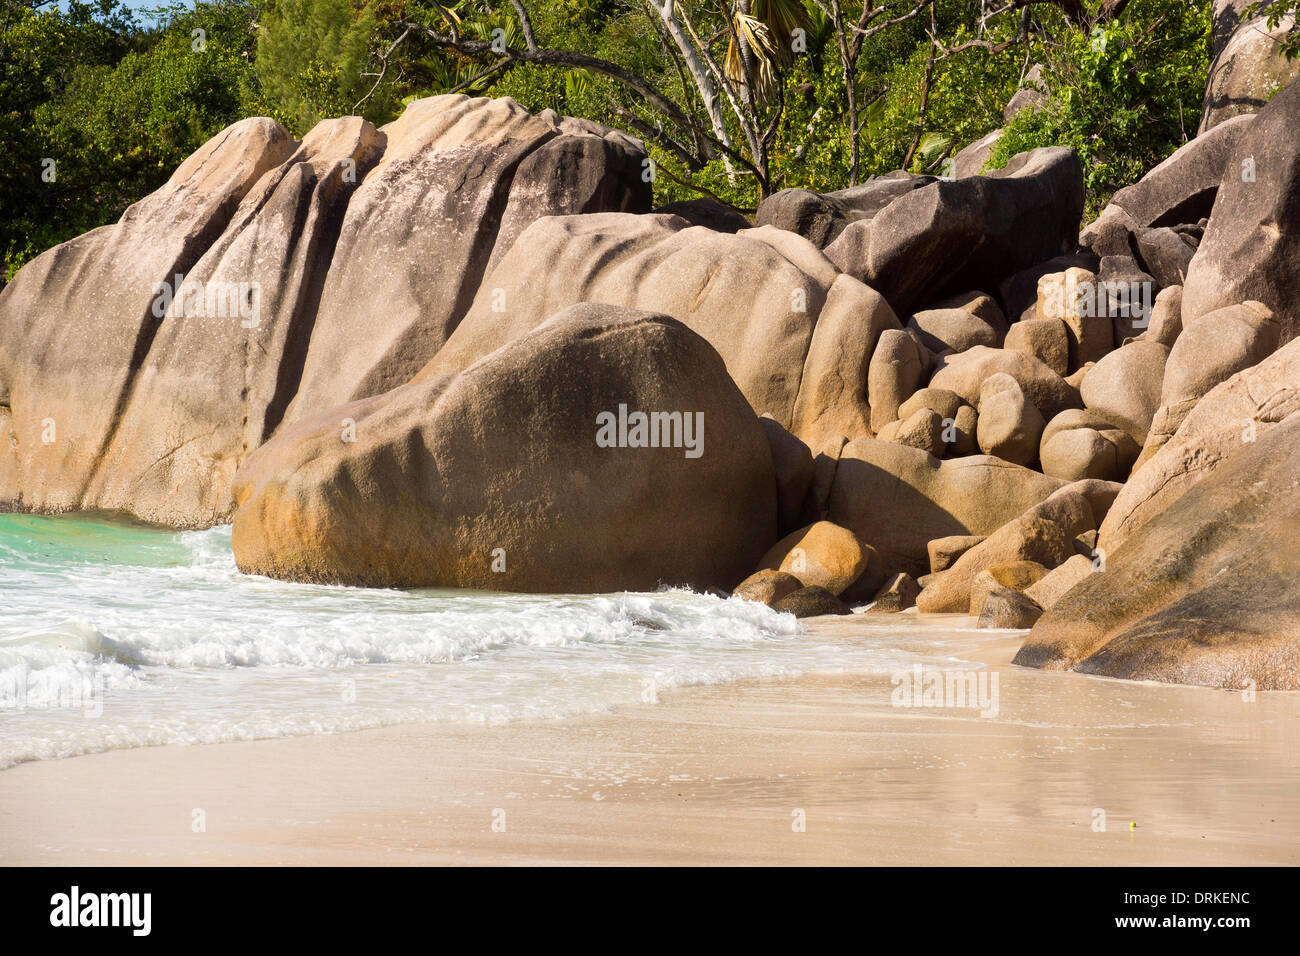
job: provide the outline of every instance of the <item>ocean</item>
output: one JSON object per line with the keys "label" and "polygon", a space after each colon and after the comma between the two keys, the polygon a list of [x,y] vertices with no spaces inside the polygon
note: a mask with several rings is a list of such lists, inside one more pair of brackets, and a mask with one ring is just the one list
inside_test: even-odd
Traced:
{"label": "ocean", "polygon": [[650,703],[672,688],[825,672],[894,672],[936,659],[936,638],[951,633],[951,622],[898,630],[885,621],[854,638],[820,635],[762,605],[681,590],[595,595],[532,595],[444,590],[387,590],[293,584],[239,573],[233,559],[230,527],[183,533],[97,517],[0,515],[0,767],[114,749],[332,733],[407,722],[502,722],[560,718]]}

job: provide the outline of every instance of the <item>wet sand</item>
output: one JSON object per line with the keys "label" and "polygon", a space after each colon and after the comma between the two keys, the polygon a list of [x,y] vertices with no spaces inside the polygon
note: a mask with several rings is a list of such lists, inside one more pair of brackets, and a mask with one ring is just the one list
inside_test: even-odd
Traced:
{"label": "wet sand", "polygon": [[[899,707],[889,674],[838,674],[678,690],[654,703],[583,718],[490,726],[419,724],[317,737],[129,750],[23,764],[0,772],[0,862],[11,864],[712,864],[1300,864],[1300,693],[1258,694],[1252,702],[1238,693],[1039,672],[1009,665],[1023,633],[967,632],[935,658],[935,666],[984,667],[998,678],[998,715],[987,719],[970,707]],[[816,621],[849,640],[872,640],[861,618]],[[951,654],[977,665],[944,663]]]}

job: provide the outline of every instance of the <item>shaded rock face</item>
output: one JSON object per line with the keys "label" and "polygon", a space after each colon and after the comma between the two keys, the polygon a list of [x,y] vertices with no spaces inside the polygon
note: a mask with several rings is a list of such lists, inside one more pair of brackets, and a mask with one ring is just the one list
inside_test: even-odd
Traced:
{"label": "shaded rock face", "polygon": [[1300,126],[1300,83],[1293,83],[1278,93],[1247,127],[1228,161],[1206,232],[1191,262],[1183,289],[1182,321],[1185,328],[1200,316],[1226,306],[1257,299],[1274,312],[1282,326],[1283,343],[1300,335],[1300,143],[1295,132]]}
{"label": "shaded rock face", "polygon": [[733,592],[733,596],[745,600],[771,605],[788,595],[799,590],[804,586],[798,578],[791,574],[777,570],[765,569],[752,574],[737,586]]}
{"label": "shaded rock face", "polygon": [[998,587],[987,596],[977,620],[977,628],[1006,629],[1022,629],[1031,627],[1042,615],[1042,609],[1038,604],[1025,594],[1010,588]]}
{"label": "shaded rock face", "polygon": [[1088,225],[1080,235],[1080,244],[1097,250],[1100,255],[1128,254],[1134,246],[1128,235],[1145,228],[1166,227],[1196,222],[1209,216],[1221,182],[1239,142],[1254,120],[1253,115],[1244,115],[1229,120],[1194,138],[1149,171],[1136,183],[1118,190],[1096,221]]}
{"label": "shaded rock face", "polygon": [[[233,548],[241,570],[293,580],[384,586],[445,586],[540,592],[593,592],[652,589],[662,584],[731,588],[747,576],[776,536],[776,495],[771,456],[763,429],[708,343],[672,318],[593,304],[566,310],[463,372],[406,385],[287,425],[249,459],[237,477]],[[622,406],[633,412],[674,412],[702,419],[698,457],[688,456],[689,447],[638,447],[630,425],[625,444],[609,448],[598,430]]]}
{"label": "shaded rock face", "polygon": [[779,612],[792,614],[797,618],[802,618],[827,615],[849,615],[853,613],[851,609],[833,594],[819,586],[813,585],[801,588],[773,602],[770,607]]}
{"label": "shaded rock face", "polygon": [[1300,595],[1293,549],[1300,531],[1300,495],[1296,495],[1296,476],[1300,467],[1300,415],[1292,414],[1253,443],[1241,444],[1209,475],[1148,521],[1140,536],[1131,536],[1107,555],[1105,571],[1085,576],[1042,617],[1015,658],[1016,664],[1137,679],[1227,687],[1300,690]]}
{"label": "shaded rock face", "polygon": [[299,144],[270,119],[247,119],[225,130],[186,160],[166,185],[128,210],[121,221],[53,249],[24,268],[0,295],[0,427],[13,454],[0,470],[0,506],[13,510],[117,509],[175,527],[204,527],[230,519],[230,483],[241,462],[286,419],[404,382],[441,343],[489,263],[533,218],[593,208],[648,208],[648,185],[641,181],[640,144],[621,133],[547,113],[533,118],[511,101],[450,96],[419,100],[382,132],[356,117],[323,121]]}
{"label": "shaded rock face", "polygon": [[[116,224],[102,227],[45,252],[22,269],[0,294],[0,394],[8,411],[12,464],[0,471],[0,501],[11,510],[54,513],[95,506],[90,490],[99,479],[103,461],[164,318],[153,310],[162,283],[173,284],[175,275],[188,275],[201,257],[222,235],[250,190],[294,153],[298,145],[271,119],[248,119],[226,128],[187,159],[162,188],[131,206]],[[290,206],[296,198],[311,207],[310,187],[292,180],[284,185]],[[223,319],[239,330],[240,317]]]}
{"label": "shaded rock face", "polygon": [[744,229],[751,228],[754,224],[742,214],[710,198],[704,197],[697,199],[673,202],[658,207],[653,211],[660,214],[678,216],[692,225],[702,226],[718,232],[734,233]]}
{"label": "shaded rock face", "polygon": [[837,267],[882,293],[896,311],[911,312],[945,293],[987,287],[1042,260],[1073,251],[1084,201],[1082,171],[1077,157],[1067,149],[1052,147],[1019,154],[1003,169],[959,180],[934,182],[897,199],[868,221],[850,223],[825,252]]}
{"label": "shaded rock face", "polygon": [[805,444],[768,416],[760,416],[760,423],[764,429],[772,455],[777,491],[779,529],[785,533],[798,527],[805,500],[814,478],[815,462],[810,450]]}
{"label": "shaded rock face", "polygon": [[920,589],[918,583],[907,573],[898,573],[890,577],[880,588],[875,595],[868,613],[897,613],[914,606]]}
{"label": "shaded rock face", "polygon": [[1238,24],[1224,46],[1217,53],[1210,67],[1199,131],[1204,132],[1235,116],[1260,111],[1276,91],[1291,82],[1300,72],[1300,61],[1289,61],[1277,51],[1277,40],[1285,35],[1294,25],[1294,16],[1284,17],[1275,29],[1269,30],[1266,15]]}
{"label": "shaded rock face", "polygon": [[828,520],[848,529],[880,552],[886,568],[918,575],[929,571],[928,543],[934,539],[957,535],[983,535],[993,532],[1063,486],[1063,482],[990,456],[976,456],[940,461],[918,449],[874,439],[858,439],[846,445],[840,456],[828,503]]}
{"label": "shaded rock face", "polygon": [[648,212],[651,187],[642,180],[644,149],[629,136],[591,124],[567,120],[549,111],[534,117],[512,100],[446,95],[415,101],[385,130],[389,146],[351,200],[325,286],[300,388],[286,418],[290,420],[404,384],[436,353],[468,310],[481,281],[531,223],[544,216],[605,211]]}
{"label": "shaded rock face", "polygon": [[873,177],[858,186],[823,194],[800,188],[784,189],[770,196],[761,203],[755,215],[755,226],[769,225],[801,235],[819,248],[824,248],[836,239],[850,222],[869,220],[899,196],[935,181],[934,177],[913,175],[900,170],[885,176]]}

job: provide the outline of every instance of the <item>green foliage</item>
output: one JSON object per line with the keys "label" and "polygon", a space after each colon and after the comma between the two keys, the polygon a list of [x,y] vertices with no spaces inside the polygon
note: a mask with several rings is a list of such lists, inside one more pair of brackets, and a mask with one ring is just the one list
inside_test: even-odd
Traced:
{"label": "green foliage", "polygon": [[[0,118],[0,138],[10,162],[0,166],[0,242],[6,279],[41,250],[119,217],[128,205],[159,186],[188,154],[226,125],[259,110],[251,64],[251,8],[232,4],[200,4],[192,11],[180,5],[162,12],[162,25],[157,31],[143,31],[118,0],[99,0],[94,5],[74,2],[68,11],[16,9],[4,36],[4,71],[0,81],[6,111]],[[204,48],[196,51],[194,30],[203,30]]]}
{"label": "green foliage", "polygon": [[[655,199],[658,204],[710,194],[746,210],[758,205],[761,190],[743,162],[693,158],[709,152],[703,134],[677,124],[620,82],[598,71],[521,63],[456,53],[412,31],[378,74],[384,52],[403,33],[402,20],[520,49],[526,44],[511,4],[501,0],[220,0],[161,10],[155,28],[142,28],[119,0],[71,0],[67,9],[32,9],[39,0],[0,0],[5,10],[0,62],[0,141],[12,161],[0,167],[0,246],[7,275],[44,248],[120,216],[125,207],[162,183],[181,160],[225,125],[249,115],[272,115],[300,136],[322,118],[360,111],[377,124],[388,121],[414,98],[457,90],[469,95],[510,96],[532,112],[549,109],[632,131],[643,138],[656,164]],[[846,79],[829,6],[808,0],[750,0],[746,10],[734,0],[676,0],[676,11],[708,44],[723,74],[733,25],[768,38],[750,45],[767,62],[767,82],[756,99],[764,124],[771,122],[766,168],[771,190],[795,186],[825,191],[847,187],[854,142],[859,156],[858,180],[898,168],[942,172],[945,158],[1003,123],[1002,112],[1029,66],[1041,62],[1051,104],[1010,121],[990,165],[1003,165],[1015,152],[1056,143],[1076,149],[1084,163],[1091,212],[1194,134],[1209,60],[1209,0],[1131,0],[1121,17],[1090,32],[1068,22],[1052,3],[992,18],[976,33],[971,0],[936,0],[932,20],[929,11],[864,40],[853,75]],[[600,56],[643,78],[707,128],[701,95],[646,0],[525,0],[542,47]],[[725,96],[720,99],[728,136],[747,157],[748,144]],[[844,21],[851,26],[862,13],[861,3],[841,0]],[[855,137],[848,127],[849,82],[859,114]],[[55,182],[40,178],[45,157],[58,163]],[[1300,0],[1277,0],[1271,11],[1291,12]],[[194,49],[194,30],[204,30],[203,50]]]}
{"label": "green foliage", "polygon": [[[375,28],[373,1],[357,11],[349,0],[274,0],[264,12],[257,42],[256,70],[272,114],[297,135],[302,135],[323,118],[350,114],[376,81],[362,74],[371,55],[371,38]],[[364,114],[382,121],[390,117],[394,104],[389,87],[383,87],[367,102]]]}
{"label": "green foliage", "polygon": [[1134,0],[1121,18],[1093,29],[1090,34],[1065,33],[1060,44],[1046,49],[1044,79],[1051,93],[1051,102],[1042,109],[1022,111],[1008,125],[989,164],[1000,168],[1016,153],[1039,146],[1062,145],[1076,150],[1084,166],[1089,218],[1096,215],[1117,189],[1134,182],[1196,133],[1210,53],[1208,4],[1192,5],[1180,0]]}

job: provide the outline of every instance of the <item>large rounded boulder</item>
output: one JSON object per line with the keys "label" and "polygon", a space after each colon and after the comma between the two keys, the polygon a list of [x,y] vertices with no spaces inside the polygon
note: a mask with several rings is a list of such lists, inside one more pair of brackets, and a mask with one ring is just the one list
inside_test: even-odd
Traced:
{"label": "large rounded boulder", "polygon": [[713,347],[671,317],[595,304],[573,306],[458,373],[415,382],[293,422],[252,456],[235,480],[234,552],[241,570],[292,580],[376,586],[444,586],[551,593],[651,589],[664,584],[730,588],[747,576],[776,538],[776,487],[770,450],[763,428]]}

